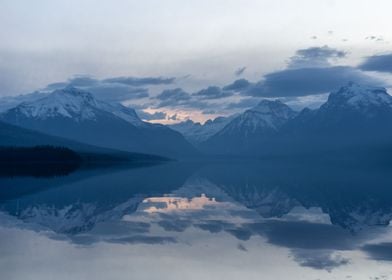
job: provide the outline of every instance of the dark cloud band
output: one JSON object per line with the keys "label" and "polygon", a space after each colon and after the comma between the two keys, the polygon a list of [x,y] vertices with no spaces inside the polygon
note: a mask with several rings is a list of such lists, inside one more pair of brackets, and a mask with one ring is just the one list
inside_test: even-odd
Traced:
{"label": "dark cloud band", "polygon": [[372,71],[383,72],[392,73],[392,54],[387,54],[383,55],[377,55],[368,57],[359,67],[361,69],[367,71]]}
{"label": "dark cloud band", "polygon": [[246,95],[264,97],[292,97],[305,96],[330,92],[349,82],[353,82],[361,84],[383,86],[383,82],[364,73],[360,70],[352,67],[342,66],[334,66],[336,67],[312,68],[289,69],[271,73],[264,76],[264,80],[260,81],[247,89],[244,93]]}
{"label": "dark cloud band", "polygon": [[112,78],[104,79],[103,82],[108,83],[114,83],[123,84],[131,86],[138,86],[157,85],[164,85],[173,84],[175,80],[175,78],[154,77],[145,77],[141,78],[135,77],[114,77],[116,78]]}

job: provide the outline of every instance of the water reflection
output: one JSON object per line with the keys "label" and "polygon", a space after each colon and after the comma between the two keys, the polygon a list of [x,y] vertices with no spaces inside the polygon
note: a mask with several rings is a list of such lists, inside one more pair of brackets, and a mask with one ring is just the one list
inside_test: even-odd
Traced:
{"label": "water reflection", "polygon": [[[96,279],[126,279],[130,272],[139,279],[183,279],[236,279],[240,278],[259,279],[263,276],[275,279],[287,279],[288,274],[295,279],[339,279],[343,278],[366,279],[373,277],[388,279],[392,276],[392,233],[389,224],[392,217],[392,174],[389,167],[328,163],[283,162],[270,160],[265,162],[170,163],[142,168],[79,170],[67,176],[48,178],[0,178],[1,193],[0,236],[0,273],[10,279],[50,279],[51,274],[59,265],[51,262],[52,268],[42,263],[32,263],[27,248],[39,253],[42,261],[47,261],[50,256],[74,270],[73,279],[83,279],[87,275],[78,270],[72,256],[84,257],[82,264],[92,266]],[[39,270],[40,274],[32,272],[32,265]],[[154,264],[154,272],[147,268]],[[170,271],[172,265],[179,269]]]}

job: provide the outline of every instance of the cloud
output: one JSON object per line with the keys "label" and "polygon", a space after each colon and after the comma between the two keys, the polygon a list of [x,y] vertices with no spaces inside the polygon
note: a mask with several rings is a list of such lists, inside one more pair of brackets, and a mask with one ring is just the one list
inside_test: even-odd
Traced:
{"label": "cloud", "polygon": [[392,261],[392,243],[390,242],[383,242],[385,243],[373,244],[368,244],[363,246],[362,249],[365,252],[373,259],[375,260]]}
{"label": "cloud", "polygon": [[249,240],[252,235],[252,234],[249,230],[242,228],[234,228],[232,229],[226,229],[225,231],[233,236],[239,240],[245,241]]}
{"label": "cloud", "polygon": [[96,85],[100,83],[100,81],[91,77],[87,76],[77,76],[73,78],[72,77],[69,81],[69,84],[76,87],[87,87]]}
{"label": "cloud", "polygon": [[290,59],[286,69],[269,73],[264,75],[263,79],[255,83],[251,83],[246,80],[238,80],[231,84],[224,87],[227,90],[236,90],[245,95],[257,97],[297,97],[322,94],[331,92],[350,82],[369,85],[385,85],[382,81],[367,74],[360,69],[348,66],[335,66],[332,64],[335,60],[346,57],[347,53],[344,51],[328,47],[327,45],[322,47],[314,47],[298,50]]}
{"label": "cloud", "polygon": [[330,92],[350,82],[369,85],[375,85],[379,86],[384,84],[383,82],[366,74],[360,70],[352,67],[344,66],[335,66],[333,67],[324,67],[289,69],[275,72],[265,75],[263,80],[249,87],[249,89],[245,90],[244,94],[252,96],[267,97],[288,97],[305,96]]}
{"label": "cloud", "polygon": [[325,270],[330,271],[335,268],[348,264],[349,260],[333,253],[329,251],[315,250],[293,250],[294,256],[294,260],[302,266],[320,270]]}
{"label": "cloud", "polygon": [[314,47],[303,49],[297,50],[295,56],[291,57],[287,68],[300,68],[319,67],[323,67],[330,66],[332,61],[341,58],[346,57],[347,53],[343,51],[331,48],[327,46],[321,47]]}
{"label": "cloud", "polygon": [[168,89],[161,92],[156,98],[163,101],[172,100],[179,101],[188,100],[191,98],[190,94],[184,91],[184,90],[180,88],[176,88],[174,89]]}
{"label": "cloud", "polygon": [[248,250],[243,244],[239,244],[238,243],[237,248],[242,251],[247,252]]}
{"label": "cloud", "polygon": [[233,93],[229,91],[222,90],[220,87],[214,86],[209,86],[208,88],[204,89],[201,90],[193,94],[193,95],[202,99],[218,99],[228,97],[233,95]]}
{"label": "cloud", "polygon": [[102,80],[102,82],[107,83],[114,83],[123,84],[131,86],[138,86],[157,85],[164,85],[173,84],[175,80],[175,78],[171,77],[172,78],[158,77],[141,77],[143,78],[137,77],[113,77],[115,78],[110,78]]}
{"label": "cloud", "polygon": [[104,85],[113,87],[116,86],[123,86],[136,87],[154,85],[166,85],[174,83],[175,78],[151,77],[119,77],[109,78],[101,80],[88,76],[81,75],[70,78],[64,82],[59,82],[50,84],[45,88],[50,89],[55,89],[62,88],[66,86],[82,87],[90,87]]}
{"label": "cloud", "polygon": [[223,87],[223,90],[228,91],[239,91],[244,90],[250,86],[251,84],[248,80],[244,79],[239,79],[237,80],[236,80],[232,83],[228,85]]}
{"label": "cloud", "polygon": [[[144,78],[122,77],[99,80],[89,76],[76,76],[64,82],[59,82],[50,84],[42,91],[52,91],[57,89],[61,89],[67,86],[74,86],[92,93],[98,99],[110,102],[121,102],[135,100],[146,99],[144,103],[137,102],[133,102],[132,107],[137,109],[142,119],[149,120],[154,120],[165,119],[169,117],[163,112],[158,112],[151,114],[147,113],[141,110],[148,108],[176,107],[198,109],[204,109],[210,105],[205,102],[198,99],[181,88],[168,89],[164,90],[155,97],[147,98],[150,97],[148,88],[141,87],[135,85],[156,84],[168,84],[174,82],[174,78],[159,78],[150,77]],[[213,99],[213,96],[208,96],[211,98],[200,98],[203,99]],[[177,116],[170,116],[172,120]]]}
{"label": "cloud", "polygon": [[161,120],[166,119],[167,114],[164,112],[158,111],[153,113],[149,113],[142,110],[138,110],[137,113],[140,118],[147,121],[156,120]]}
{"label": "cloud", "polygon": [[158,222],[159,227],[160,226],[166,231],[182,232],[190,226],[191,226],[191,222],[187,220],[185,220],[175,219],[171,220],[167,219],[169,220],[163,220]]}
{"label": "cloud", "polygon": [[180,88],[176,88],[174,89],[168,89],[164,90],[158,95],[155,98],[160,101],[157,107],[165,107],[167,106],[172,107],[180,105],[191,99],[191,95],[182,89]]}
{"label": "cloud", "polygon": [[238,102],[233,102],[228,104],[225,108],[229,110],[234,109],[239,109],[250,108],[255,106],[260,102],[260,98],[256,98],[250,97],[252,98],[244,98],[242,99]]}
{"label": "cloud", "polygon": [[366,37],[365,36],[365,40],[375,41],[378,42],[383,42],[384,40],[382,36],[379,36],[371,35]]}
{"label": "cloud", "polygon": [[[198,91],[189,91],[179,88],[166,89],[165,85],[171,85],[189,77],[187,76],[178,78],[157,76],[141,77],[124,76],[99,79],[84,75],[75,76],[65,81],[49,84],[45,90],[49,91],[71,85],[89,91],[99,99],[112,102],[134,101],[131,106],[140,110],[148,107],[157,109],[163,107],[200,110],[203,114],[228,110],[238,110],[251,107],[257,104],[259,98],[286,98],[299,104],[306,103],[308,99],[301,100],[297,102],[296,98],[315,96],[328,93],[351,81],[357,83],[380,86],[385,84],[362,70],[368,70],[370,62],[376,61],[378,71],[392,72],[389,60],[385,60],[389,55],[369,57],[360,68],[345,66],[335,66],[334,61],[348,56],[344,50],[336,49],[326,46],[298,49],[293,56],[289,58],[286,69],[268,73],[260,81],[252,82],[242,78],[238,78],[231,83],[222,87],[214,86],[209,86]],[[144,113],[144,120],[168,119],[164,112],[159,112],[152,114]],[[156,96],[149,96],[149,86],[162,85],[163,91]],[[240,76],[246,71],[247,67],[239,67],[235,72],[236,76]],[[379,61],[382,56],[383,60]]]}
{"label": "cloud", "polygon": [[246,71],[247,67],[241,67],[239,68],[234,72],[235,76],[240,76]]}
{"label": "cloud", "polygon": [[122,244],[148,244],[150,245],[159,244],[176,243],[177,241],[176,239],[172,237],[160,236],[146,236],[139,235],[135,236],[127,237],[114,239],[104,240],[109,243]]}
{"label": "cloud", "polygon": [[42,90],[46,91],[50,91],[58,89],[64,88],[71,84],[67,82],[56,82],[54,83],[49,84]]}
{"label": "cloud", "polygon": [[172,115],[167,118],[170,120],[174,120],[174,121],[178,119],[178,115],[176,114]]}
{"label": "cloud", "polygon": [[230,228],[233,227],[233,224],[231,224],[225,221],[217,220],[207,220],[202,223],[196,224],[194,224],[194,226],[203,230],[207,231],[211,233],[218,233],[226,229],[226,228]]}
{"label": "cloud", "polygon": [[58,82],[49,84],[46,88],[48,90],[53,90],[66,87],[67,86],[71,86],[84,88],[87,87],[96,86],[100,84],[101,83],[100,81],[89,76],[74,76],[76,77],[69,78],[67,81],[63,82]]}
{"label": "cloud", "polygon": [[203,110],[202,113],[205,114],[215,114],[219,113],[215,110],[211,109],[205,109],[207,110]]}
{"label": "cloud", "polygon": [[[176,108],[180,108],[205,109],[211,105],[203,101],[195,99],[195,96],[190,94],[181,88],[177,88],[173,89],[168,89],[164,90],[154,98],[160,102],[152,107],[158,108],[167,107]],[[176,115],[169,116],[169,120],[176,120]]]}
{"label": "cloud", "polygon": [[[215,109],[221,105],[215,104],[209,100],[213,100],[233,95],[233,93],[227,91],[223,91],[218,87],[209,87],[193,94],[188,93],[184,89],[180,88],[168,89],[162,91],[161,93],[154,97],[155,101],[159,102],[151,107],[157,108],[168,107],[172,108],[195,109],[200,109],[204,111],[208,110],[211,108]],[[175,115],[169,117],[170,120],[175,120]]]}
{"label": "cloud", "polygon": [[360,66],[359,64],[359,68],[366,71],[370,71],[385,72],[392,73],[392,52],[391,54],[377,55],[371,56],[366,59]]}
{"label": "cloud", "polygon": [[117,85],[119,86],[113,85],[114,86],[108,85],[98,85],[96,86],[89,87],[85,89],[93,94],[97,99],[104,100],[110,102],[121,102],[126,100],[146,98],[149,96],[148,90],[144,88],[134,88],[125,86]]}
{"label": "cloud", "polygon": [[[72,86],[83,89],[87,91],[92,93],[97,99],[104,100],[110,102],[122,102],[127,100],[136,99],[147,98],[149,95],[148,89],[125,83],[117,82],[112,82],[107,79],[100,80],[89,76],[76,76],[71,78],[64,82],[58,82],[47,85],[44,91],[50,91],[63,88],[67,86]],[[159,79],[163,78],[154,78],[150,77],[144,78],[133,78],[129,77],[129,79],[144,79],[148,80]],[[119,80],[126,79],[120,76]]]}
{"label": "cloud", "polygon": [[[279,246],[293,249],[324,250],[348,250],[352,249],[356,241],[350,234],[350,233],[336,226],[329,225],[327,224],[311,223],[303,221],[287,221],[285,222],[272,220],[265,223],[256,223],[247,225],[247,228],[254,233],[267,237],[269,243]],[[291,235],[286,235],[288,231]]]}

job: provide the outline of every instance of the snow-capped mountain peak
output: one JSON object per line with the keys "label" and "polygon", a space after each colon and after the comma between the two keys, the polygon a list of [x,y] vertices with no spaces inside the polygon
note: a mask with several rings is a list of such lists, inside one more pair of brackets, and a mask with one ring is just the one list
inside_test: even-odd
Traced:
{"label": "snow-capped mountain peak", "polygon": [[192,120],[188,120],[177,124],[170,125],[170,129],[171,128],[179,132],[185,136],[191,143],[197,144],[207,140],[207,139],[215,134],[225,127],[235,116],[222,117],[218,117],[212,120],[211,119],[202,124],[198,122],[193,122]]}
{"label": "snow-capped mountain peak", "polygon": [[99,106],[98,103],[90,93],[78,90],[72,87],[68,87],[64,89],[55,91],[51,94],[35,101],[29,102],[25,102],[14,108],[21,114],[27,117],[38,119],[45,119],[53,117],[60,116],[67,118],[75,118],[79,120],[86,119],[94,119],[95,116],[93,108]]}
{"label": "snow-capped mountain peak", "polygon": [[133,152],[153,154],[169,157],[196,155],[197,151],[178,133],[162,125],[143,122],[132,109],[119,104],[113,104],[95,99],[90,93],[73,88],[66,88],[62,90],[57,90],[40,99],[21,104],[0,114],[0,120],[17,126],[42,132],[51,135],[70,139],[96,146]]}
{"label": "snow-capped mountain peak", "polygon": [[126,107],[120,104],[111,104],[95,99],[91,93],[70,86],[60,90],[56,90],[50,94],[40,99],[29,102],[25,102],[12,109],[22,116],[35,119],[42,120],[59,117],[71,119],[76,121],[95,120],[98,113],[101,112],[109,113],[130,123],[139,126],[144,124],[137,115],[135,111],[131,108]]}
{"label": "snow-capped mountain peak", "polygon": [[348,106],[355,109],[364,109],[375,106],[383,106],[392,107],[392,96],[388,94],[385,88],[381,87],[376,87],[360,85],[352,82],[347,85],[341,88],[337,91],[331,93],[326,104],[322,105],[325,107],[346,107]]}
{"label": "snow-capped mountain peak", "polygon": [[293,117],[295,114],[293,110],[290,107],[283,103],[279,100],[269,100],[263,99],[258,105],[251,109],[249,110],[254,111],[255,111],[262,114],[269,115],[273,115],[288,119],[289,118]]}
{"label": "snow-capped mountain peak", "polygon": [[290,107],[278,100],[270,101],[272,100],[262,100],[258,105],[246,111],[242,114],[237,117],[222,130],[219,134],[236,134],[242,131],[242,134],[248,135],[260,132],[265,129],[270,130],[276,130],[286,122],[295,116],[296,112],[291,109]]}

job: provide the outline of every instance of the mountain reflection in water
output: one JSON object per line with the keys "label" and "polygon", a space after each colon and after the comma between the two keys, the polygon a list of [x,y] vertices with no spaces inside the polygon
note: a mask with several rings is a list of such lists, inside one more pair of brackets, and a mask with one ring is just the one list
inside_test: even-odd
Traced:
{"label": "mountain reflection in water", "polygon": [[[0,274],[7,279],[50,279],[60,264],[73,272],[66,276],[76,280],[93,275],[95,279],[127,279],[131,272],[135,279],[183,279],[236,279],[241,278],[258,279],[262,276],[273,279],[287,279],[288,272],[295,279],[332,279],[339,278],[367,279],[371,277],[392,278],[392,234],[389,224],[392,217],[392,173],[389,166],[366,166],[361,164],[313,163],[271,160],[267,161],[210,162],[206,163],[170,163],[140,168],[117,168],[80,170],[65,176],[47,178],[21,177],[0,177]],[[89,274],[81,269],[81,264],[96,272]]]}

